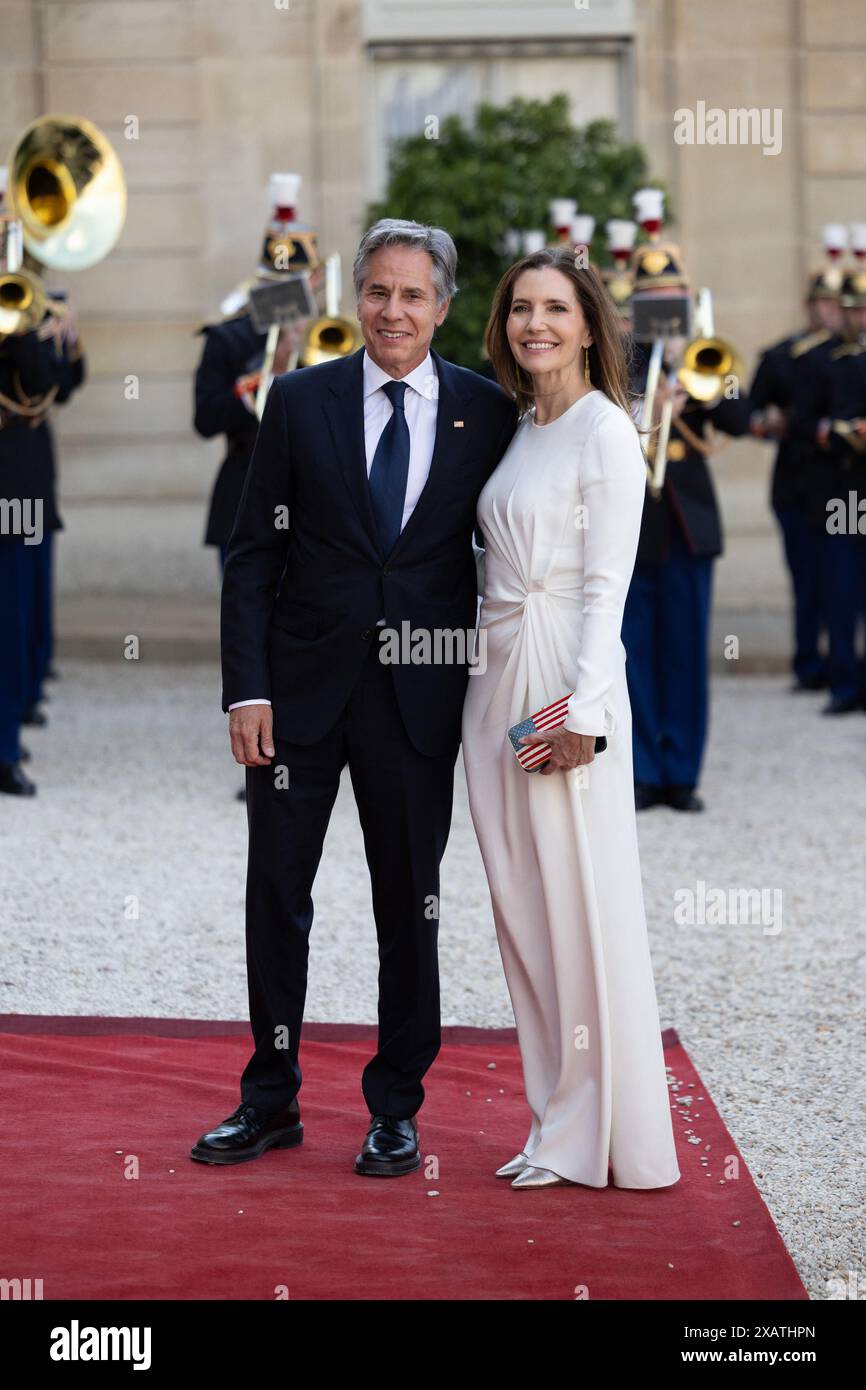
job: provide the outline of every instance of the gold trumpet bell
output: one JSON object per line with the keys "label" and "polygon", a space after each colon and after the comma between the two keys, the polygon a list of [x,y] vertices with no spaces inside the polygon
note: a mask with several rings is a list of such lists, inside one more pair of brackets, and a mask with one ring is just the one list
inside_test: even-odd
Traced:
{"label": "gold trumpet bell", "polygon": [[677,379],[691,397],[706,404],[721,395],[727,379],[731,377],[741,378],[743,373],[743,363],[736,351],[725,339],[714,337],[695,338],[684,350],[682,364],[676,373]]}
{"label": "gold trumpet bell", "polygon": [[21,271],[0,273],[0,334],[5,336],[23,334],[39,326],[48,306],[46,293],[40,281],[35,277]]}
{"label": "gold trumpet bell", "polygon": [[126,215],[126,186],[120,162],[104,134],[86,118],[63,115],[46,115],[28,125],[8,156],[9,177],[8,200],[22,222],[25,246],[40,263],[62,270],[87,269],[108,254],[119,238]]}
{"label": "gold trumpet bell", "polygon": [[300,355],[300,361],[305,366],[311,366],[348,355],[359,348],[363,340],[360,325],[350,320],[335,316],[325,316],[315,320],[307,329]]}

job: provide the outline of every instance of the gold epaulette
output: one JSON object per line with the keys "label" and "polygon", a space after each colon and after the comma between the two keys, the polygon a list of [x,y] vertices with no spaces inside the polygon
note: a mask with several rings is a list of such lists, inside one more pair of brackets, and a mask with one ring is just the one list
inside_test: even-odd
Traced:
{"label": "gold epaulette", "polygon": [[829,340],[832,335],[828,330],[817,330],[807,333],[795,340],[789,351],[792,358],[796,358]]}
{"label": "gold epaulette", "polygon": [[856,342],[846,342],[833,350],[830,355],[832,361],[837,361],[844,357],[854,355],[858,355],[866,349],[863,344]]}

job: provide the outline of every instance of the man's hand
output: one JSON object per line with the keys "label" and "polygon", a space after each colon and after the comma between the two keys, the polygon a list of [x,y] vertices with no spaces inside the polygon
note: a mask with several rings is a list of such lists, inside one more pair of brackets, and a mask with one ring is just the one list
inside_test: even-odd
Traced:
{"label": "man's hand", "polygon": [[689,398],[689,392],[675,379],[667,381],[660,380],[657,387],[656,402],[659,418],[661,413],[661,406],[669,399],[672,403],[672,417],[676,418],[680,416],[685,405]]}
{"label": "man's hand", "polygon": [[551,748],[550,760],[541,768],[542,775],[548,775],[559,770],[571,770],[577,767],[591,763],[595,757],[595,735],[576,734],[561,727],[548,731],[541,735],[526,735],[519,740],[522,745],[549,744]]}
{"label": "man's hand", "polygon": [[233,756],[238,763],[250,767],[270,764],[275,752],[273,741],[273,713],[271,705],[255,704],[231,710],[229,714],[229,734]]}

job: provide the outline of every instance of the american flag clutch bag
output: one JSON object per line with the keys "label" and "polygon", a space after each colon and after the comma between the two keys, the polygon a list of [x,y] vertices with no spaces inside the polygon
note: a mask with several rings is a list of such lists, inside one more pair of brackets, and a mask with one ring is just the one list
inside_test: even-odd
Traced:
{"label": "american flag clutch bag", "polygon": [[[519,741],[522,737],[539,734],[562,725],[567,718],[568,706],[571,694],[567,694],[555,702],[545,707],[508,729],[508,735],[518,760],[523,768],[529,772],[538,771],[549,759],[551,746],[545,743],[521,745]],[[607,745],[606,736],[596,736],[595,753],[603,751]]]}

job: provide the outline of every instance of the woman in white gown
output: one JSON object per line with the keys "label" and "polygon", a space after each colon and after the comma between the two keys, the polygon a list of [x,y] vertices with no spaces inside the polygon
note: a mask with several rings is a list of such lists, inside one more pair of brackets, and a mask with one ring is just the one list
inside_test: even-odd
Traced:
{"label": "woman in white gown", "polygon": [[[631,718],[620,629],[638,541],[647,475],[637,432],[628,412],[627,374],[620,326],[596,271],[578,266],[571,251],[546,250],[527,257],[507,272],[496,293],[486,343],[497,377],[524,413],[511,444],[480,495],[477,518],[485,539],[485,589],[479,622],[479,665],[469,682],[461,732],[471,811],[488,879],[496,931],[517,1029],[531,1123],[522,1151],[497,1171],[518,1189],[573,1184],[608,1186],[631,1188],[666,1188],[679,1178],[644,907],[634,806]],[[506,736],[509,727],[572,691],[565,724],[539,739],[552,745],[551,759],[540,773],[522,769]],[[598,735],[607,736],[607,749],[593,754]]]}

